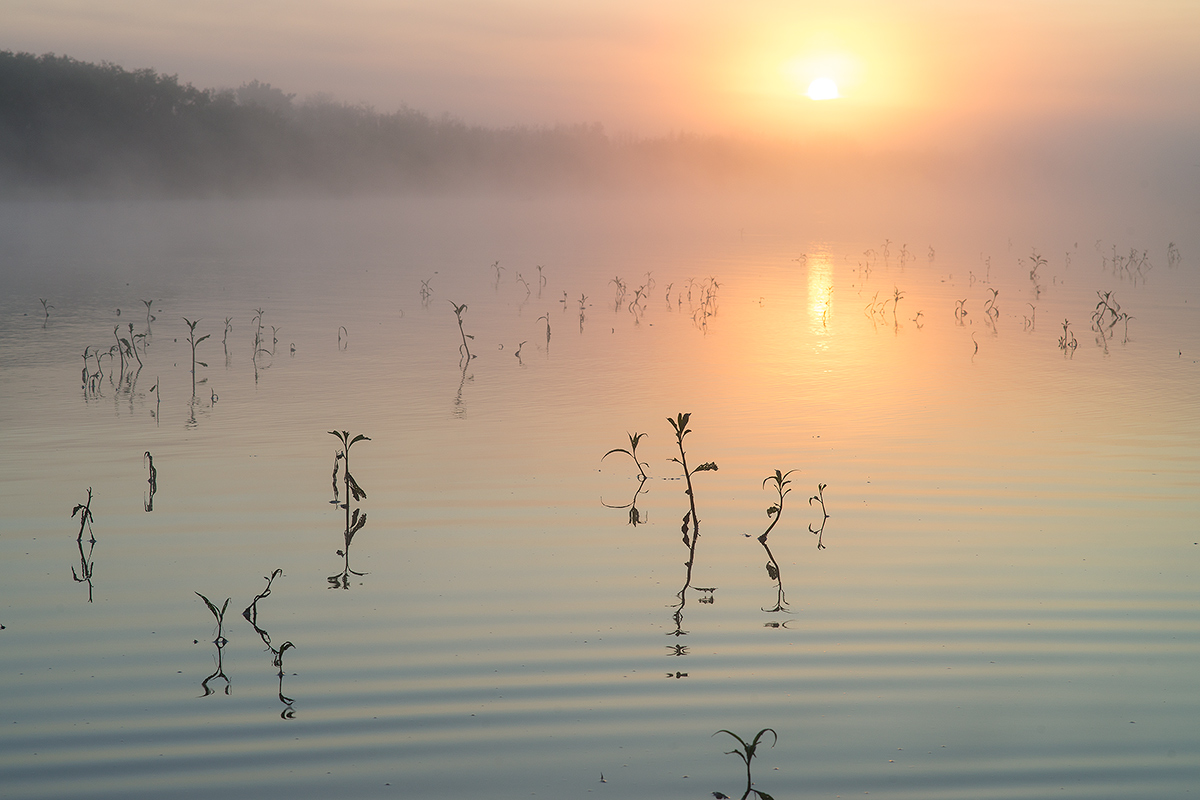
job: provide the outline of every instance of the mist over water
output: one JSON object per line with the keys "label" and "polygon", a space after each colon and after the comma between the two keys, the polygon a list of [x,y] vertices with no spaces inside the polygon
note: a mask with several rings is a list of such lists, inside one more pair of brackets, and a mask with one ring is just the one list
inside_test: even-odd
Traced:
{"label": "mist over water", "polygon": [[[1195,3],[922,3],[476,3],[202,4],[7,0],[0,12],[0,490],[0,794],[7,798],[518,798],[882,797],[891,799],[1182,798],[1198,786],[1200,483],[1200,120]],[[836,86],[839,100],[809,100],[813,80]]]}
{"label": "mist over water", "polygon": [[[0,775],[8,797],[316,797],[335,792],[359,797],[740,796],[745,772],[719,728],[747,737],[769,725],[780,737],[753,761],[755,787],[776,797],[1180,797],[1200,774],[1194,585],[1200,468],[1200,284],[1187,208],[1051,189],[1012,193],[887,182],[818,192],[672,190],[436,193],[383,196],[6,202],[0,209],[0,549]],[[692,476],[700,539],[682,542],[695,531],[670,419],[686,411],[688,465],[717,464]],[[796,469],[769,543],[774,573],[758,540],[778,499],[764,478]],[[365,497],[348,496],[335,430],[370,437],[352,445],[349,469]],[[637,431],[648,480],[618,453]],[[140,334],[137,356],[122,367],[113,342]],[[185,317],[197,328],[196,394]],[[90,527],[70,513],[92,492]],[[1104,292],[1115,313],[1091,327]]]}

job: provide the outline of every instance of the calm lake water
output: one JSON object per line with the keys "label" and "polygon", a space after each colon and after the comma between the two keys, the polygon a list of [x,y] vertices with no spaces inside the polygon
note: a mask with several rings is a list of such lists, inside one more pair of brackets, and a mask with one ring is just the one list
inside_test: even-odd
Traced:
{"label": "calm lake water", "polygon": [[[0,794],[7,798],[649,798],[741,797],[746,772],[723,728],[746,738],[771,727],[752,764],[755,788],[781,798],[1181,798],[1200,788],[1200,245],[1193,230],[1152,223],[1029,225],[851,221],[722,203],[447,199],[5,205],[0,256],[0,470]],[[690,413],[685,449],[692,476],[697,540],[671,418]],[[370,437],[351,446],[350,470],[366,497],[348,498],[336,430]],[[782,510],[764,546],[776,469],[790,475]],[[137,357],[108,355],[132,323]],[[369,517],[346,548],[347,512]],[[635,431],[647,480],[625,453]],[[186,319],[197,323],[195,389]],[[90,497],[90,528],[71,512]]]}

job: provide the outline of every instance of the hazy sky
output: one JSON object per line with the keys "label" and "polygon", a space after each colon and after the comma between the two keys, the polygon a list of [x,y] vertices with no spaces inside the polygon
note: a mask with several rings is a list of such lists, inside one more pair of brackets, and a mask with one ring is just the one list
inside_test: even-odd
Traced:
{"label": "hazy sky", "polygon": [[[150,67],[201,87],[233,87],[255,78],[303,96],[319,92],[391,112],[402,105],[485,124],[603,122],[609,131],[656,135],[676,131],[749,134],[788,138],[823,132],[884,147],[934,139],[966,141],[999,130],[1030,133],[1073,126],[1196,132],[1200,111],[1200,1],[1178,0],[1055,2],[1051,0],[791,2],[729,2],[714,0],[468,0],[464,2],[405,0],[4,0],[0,5],[0,49],[68,55],[86,61],[110,60],[129,69]],[[811,79],[830,76],[840,85],[842,99],[818,102],[803,96]]]}

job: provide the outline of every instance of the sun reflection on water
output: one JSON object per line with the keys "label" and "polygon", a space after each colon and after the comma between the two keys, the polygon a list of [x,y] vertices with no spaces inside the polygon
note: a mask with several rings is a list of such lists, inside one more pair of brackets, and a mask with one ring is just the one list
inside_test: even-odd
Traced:
{"label": "sun reflection on water", "polygon": [[833,266],[831,258],[828,253],[808,254],[806,259],[807,268],[808,301],[810,316],[810,328],[813,334],[819,337],[818,342],[822,350],[827,344],[825,337],[828,332],[829,317],[832,311],[833,283]]}

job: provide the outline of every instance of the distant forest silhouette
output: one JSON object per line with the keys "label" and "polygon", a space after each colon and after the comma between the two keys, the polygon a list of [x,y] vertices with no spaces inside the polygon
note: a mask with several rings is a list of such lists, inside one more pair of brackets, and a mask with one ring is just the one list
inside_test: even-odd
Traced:
{"label": "distant forest silhouette", "polygon": [[448,116],[434,117],[407,107],[393,113],[327,99],[296,100],[294,95],[255,80],[234,89],[199,89],[151,69],[128,70],[111,63],[92,64],[53,54],[39,55],[0,51],[0,192],[9,195],[43,191],[98,195],[157,193],[188,196],[257,194],[284,191],[337,192],[626,184],[645,181],[718,180],[748,172],[777,173],[778,161],[729,139],[680,135],[654,139],[608,136],[600,124],[495,128],[470,125]]}

